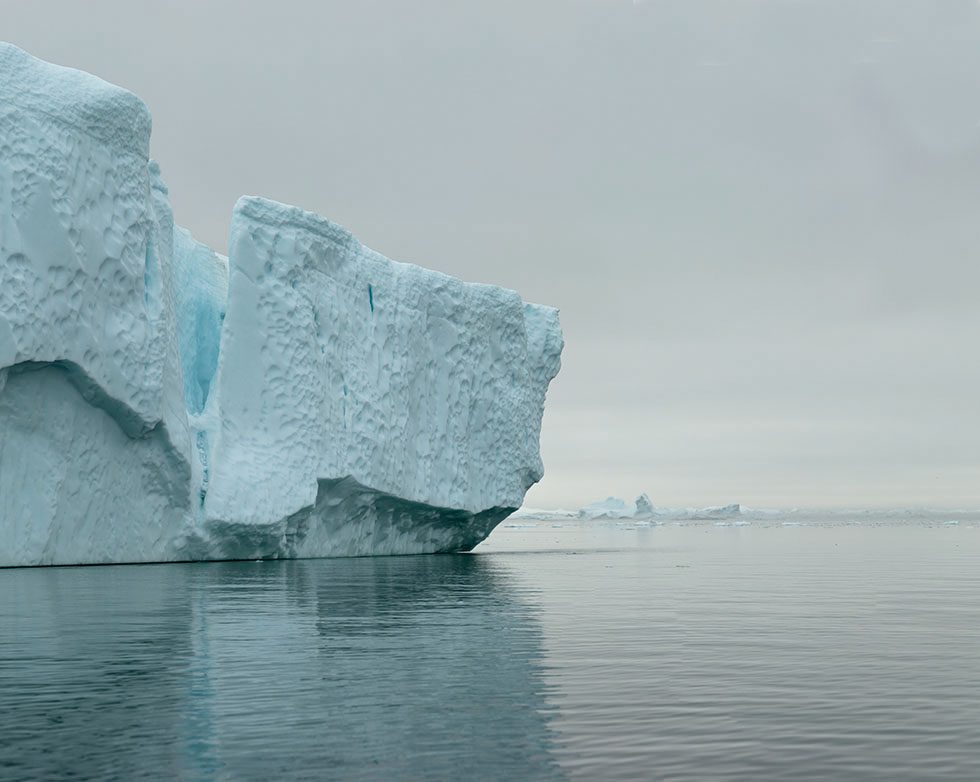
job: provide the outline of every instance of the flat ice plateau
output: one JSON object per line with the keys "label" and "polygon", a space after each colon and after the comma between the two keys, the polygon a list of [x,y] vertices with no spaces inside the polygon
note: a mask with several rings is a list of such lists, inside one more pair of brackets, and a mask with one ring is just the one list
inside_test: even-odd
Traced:
{"label": "flat ice plateau", "polygon": [[421,553],[471,549],[521,504],[527,489],[544,475],[538,445],[546,391],[559,369],[563,342],[556,309],[523,302],[515,291],[475,284],[389,259],[362,246],[348,231],[315,214],[261,198],[243,197],[233,209],[227,259],[197,241],[175,224],[158,165],[149,159],[150,115],[138,97],[86,73],[46,63],[0,42],[0,566]]}

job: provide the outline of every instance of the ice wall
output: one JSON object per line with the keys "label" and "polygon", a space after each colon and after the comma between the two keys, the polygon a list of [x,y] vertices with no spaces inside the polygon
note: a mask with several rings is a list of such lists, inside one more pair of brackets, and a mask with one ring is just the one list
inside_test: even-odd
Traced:
{"label": "ice wall", "polygon": [[15,47],[2,45],[0,55],[0,564],[38,564],[171,558],[175,553],[167,543],[185,522],[189,489],[188,438],[174,332],[175,319],[170,268],[172,219],[162,183],[147,157],[151,121],[145,106],[134,95],[88,75],[38,61]]}
{"label": "ice wall", "polygon": [[[236,206],[231,226],[229,304],[223,332],[215,412],[221,423],[212,452],[213,471],[205,509],[209,520],[249,526],[303,514],[306,529],[323,521],[324,504],[355,486],[372,491],[382,503],[394,497],[406,503],[405,516],[418,516],[421,507],[489,512],[490,521],[465,518],[452,526],[472,525],[476,543],[501,516],[518,507],[528,487],[541,476],[537,437],[544,391],[557,369],[561,340],[553,310],[528,320],[518,294],[492,286],[468,284],[439,273],[392,261],[360,245],[346,230],[316,215],[260,198],[242,198]],[[376,523],[370,513],[370,524],[379,524],[376,535],[400,540],[413,526],[411,520]],[[345,554],[372,550],[371,540],[345,547]],[[347,479],[343,486],[324,483]]]}
{"label": "ice wall", "polygon": [[345,229],[306,211],[258,198],[242,198],[233,211],[229,260],[221,257],[174,225],[166,188],[148,155],[150,122],[146,107],[134,95],[81,72],[41,62],[8,44],[0,44],[0,565],[415,552],[470,549],[521,502],[526,491],[542,474],[538,443],[546,389],[559,368],[562,339],[555,309],[524,303],[514,291],[468,283],[412,265],[396,263],[362,246]]}

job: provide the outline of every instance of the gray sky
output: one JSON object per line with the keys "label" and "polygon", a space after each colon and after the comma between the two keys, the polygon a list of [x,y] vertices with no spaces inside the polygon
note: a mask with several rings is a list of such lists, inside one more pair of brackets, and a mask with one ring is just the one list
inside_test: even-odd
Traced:
{"label": "gray sky", "polygon": [[547,476],[528,496],[529,505],[576,507],[599,497],[648,491],[656,504],[980,506],[980,265],[980,5],[974,0],[671,0],[279,1],[275,3],[0,0],[0,37],[52,61],[87,70],[139,93],[155,117],[152,150],[162,166],[178,221],[217,249],[225,249],[231,207],[241,193],[264,195],[323,213],[384,254],[473,280],[513,287],[527,299],[560,306],[566,341],[563,368],[549,395],[542,442]]}

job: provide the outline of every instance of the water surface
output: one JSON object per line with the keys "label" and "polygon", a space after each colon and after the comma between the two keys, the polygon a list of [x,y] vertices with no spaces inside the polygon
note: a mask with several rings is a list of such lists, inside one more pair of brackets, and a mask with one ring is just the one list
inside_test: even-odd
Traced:
{"label": "water surface", "polygon": [[518,521],[502,527],[472,555],[11,570],[0,573],[0,777],[12,779],[269,779],[482,778],[530,779],[977,780],[980,772],[980,530],[974,520],[951,526],[934,520],[789,522],[774,520],[739,527],[700,523],[641,525],[625,522]]}

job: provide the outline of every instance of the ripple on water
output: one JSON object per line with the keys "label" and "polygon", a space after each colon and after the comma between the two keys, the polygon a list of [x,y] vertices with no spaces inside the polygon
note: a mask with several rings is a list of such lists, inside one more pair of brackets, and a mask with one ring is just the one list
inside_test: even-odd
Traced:
{"label": "ripple on water", "polygon": [[777,521],[740,527],[560,523],[501,527],[474,555],[0,571],[0,779],[330,779],[450,778],[980,780],[980,539],[968,526],[897,524],[784,527]]}

